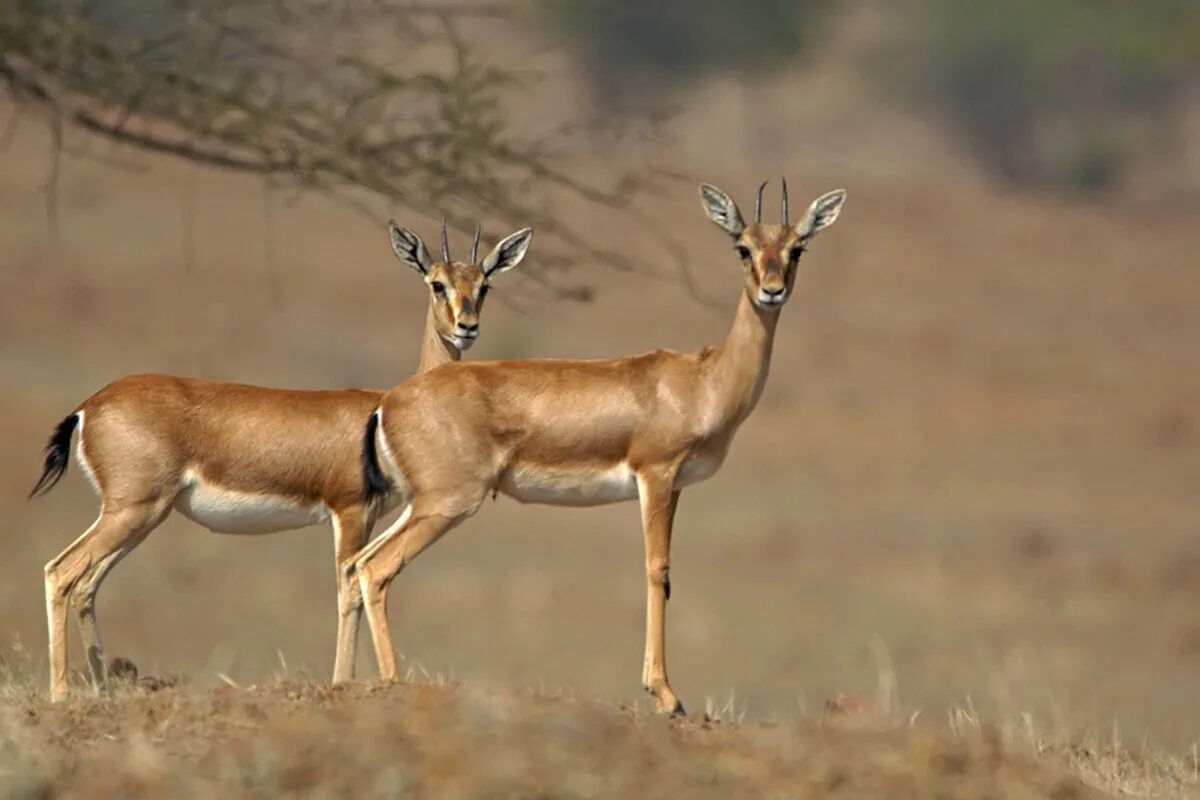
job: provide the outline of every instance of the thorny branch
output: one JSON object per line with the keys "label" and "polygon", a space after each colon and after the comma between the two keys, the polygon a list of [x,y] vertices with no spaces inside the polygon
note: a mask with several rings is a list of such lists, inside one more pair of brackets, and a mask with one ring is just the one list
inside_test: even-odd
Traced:
{"label": "thorny branch", "polygon": [[[405,3],[386,0],[200,0],[51,3],[38,0],[12,0],[0,9],[0,79],[15,97],[44,107],[51,113],[56,154],[48,180],[47,214],[53,228],[58,217],[51,193],[56,182],[63,121],[111,141],[212,166],[265,176],[273,185],[331,194],[360,209],[363,188],[415,213],[446,219],[463,233],[471,231],[478,217],[497,229],[531,225],[538,229],[542,283],[563,295],[574,292],[545,272],[597,261],[626,271],[637,268],[625,256],[591,241],[583,231],[546,212],[560,195],[601,208],[629,212],[636,196],[662,182],[664,174],[651,171],[621,175],[610,188],[591,185],[560,171],[543,143],[514,136],[504,116],[501,101],[528,78],[478,61],[460,27],[470,19],[506,16],[508,7],[497,3]],[[399,40],[402,56],[389,60],[378,55],[398,49],[378,39],[381,31]],[[412,51],[429,47],[430,58],[412,59]]]}

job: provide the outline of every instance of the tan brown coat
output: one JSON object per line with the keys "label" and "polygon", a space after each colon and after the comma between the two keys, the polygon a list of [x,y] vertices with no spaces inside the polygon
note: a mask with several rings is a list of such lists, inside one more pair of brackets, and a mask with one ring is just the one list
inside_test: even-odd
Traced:
{"label": "tan brown coat", "polygon": [[[174,509],[216,532],[265,533],[331,522],[338,566],[338,632],[334,681],[352,678],[360,610],[356,586],[344,578],[347,561],[366,543],[376,517],[387,505],[365,503],[360,462],[363,420],[377,407],[382,392],[365,390],[297,391],[165,375],[136,375],[119,379],[88,398],[61,424],[48,445],[46,470],[34,493],[48,490],[66,469],[72,428],[79,425],[77,459],[103,500],[97,522],[45,567],[52,699],[61,699],[67,692],[66,616],[73,600],[94,686],[99,690],[107,685],[107,669],[95,617],[95,597],[104,576]],[[430,305],[422,342],[421,371],[456,360],[478,337],[479,315],[490,278],[517,265],[524,256],[532,233],[527,228],[504,239],[479,265],[475,264],[478,232],[469,263],[451,262],[443,233],[443,260],[435,263],[417,235],[392,223],[390,230],[394,253],[422,276],[430,291]]]}
{"label": "tan brown coat", "polygon": [[525,502],[586,505],[639,499],[645,536],[648,591],[647,636],[643,681],[662,711],[681,712],[683,707],[668,685],[664,651],[665,601],[669,593],[669,543],[680,490],[715,473],[723,462],[736,431],[754,408],[766,382],[779,310],[793,286],[799,256],[816,233],[836,220],[845,196],[840,190],[820,197],[797,226],[756,224],[745,226],[732,199],[708,184],[700,189],[706,213],[733,238],[745,270],[744,287],[730,332],[722,344],[689,355],[660,350],[632,357],[598,360],[520,360],[449,364],[411,378],[385,394],[368,427],[365,463],[378,465],[387,500],[407,506],[399,521],[354,559],[382,677],[395,678],[396,668],[387,619],[386,598],[391,579],[426,547],[475,512],[489,493],[499,491]]}

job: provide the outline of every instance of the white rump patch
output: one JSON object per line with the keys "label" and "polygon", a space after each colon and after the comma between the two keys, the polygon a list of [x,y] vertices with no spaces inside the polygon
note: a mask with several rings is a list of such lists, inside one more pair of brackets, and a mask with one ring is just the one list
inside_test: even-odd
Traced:
{"label": "white rump patch", "polygon": [[406,505],[410,500],[407,480],[399,469],[397,461],[384,432],[382,408],[377,408],[374,413],[378,420],[375,433],[376,451],[380,458],[380,466],[391,485],[383,497],[378,500],[381,515],[387,514],[403,501]]}
{"label": "white rump patch", "polygon": [[381,464],[386,476],[393,484],[392,493],[407,494],[407,483],[399,468],[397,461],[384,432],[383,413],[382,408],[378,408],[374,413],[378,420],[375,432],[376,442],[376,452],[382,456]]}
{"label": "white rump patch", "polygon": [[87,459],[84,449],[84,410],[77,411],[78,417],[78,436],[76,444],[76,459],[83,473],[96,492],[102,496],[102,492],[94,471]]}
{"label": "white rump patch", "polygon": [[590,506],[637,499],[638,493],[635,475],[625,462],[608,468],[541,465],[518,465],[506,471],[498,483],[499,490],[521,502],[573,506]]}
{"label": "white rump patch", "polygon": [[213,532],[248,534],[267,533],[293,529],[321,523],[329,520],[329,509],[322,503],[305,505],[288,498],[267,494],[255,494],[225,488],[204,480],[189,471],[184,476],[184,487],[175,500],[175,509]]}

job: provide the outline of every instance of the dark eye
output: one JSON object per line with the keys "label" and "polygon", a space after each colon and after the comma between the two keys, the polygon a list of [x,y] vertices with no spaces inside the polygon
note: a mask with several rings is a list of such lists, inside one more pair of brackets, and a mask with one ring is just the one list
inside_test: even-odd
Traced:
{"label": "dark eye", "polygon": [[444,295],[446,287],[442,282],[438,281],[434,281],[430,284],[434,293],[438,295]]}
{"label": "dark eye", "polygon": [[749,248],[742,245],[735,246],[737,252],[742,259],[749,259],[751,254]]}
{"label": "dark eye", "polygon": [[478,295],[479,300],[482,300],[488,293],[490,289],[490,286],[484,285],[479,288]]}
{"label": "dark eye", "polygon": [[804,252],[804,247],[798,246],[791,249],[789,253],[789,260],[793,263],[797,262],[801,257]]}

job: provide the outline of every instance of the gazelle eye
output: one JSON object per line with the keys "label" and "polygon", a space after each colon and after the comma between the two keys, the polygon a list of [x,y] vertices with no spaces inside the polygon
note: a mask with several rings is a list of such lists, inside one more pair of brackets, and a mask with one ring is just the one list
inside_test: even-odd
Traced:
{"label": "gazelle eye", "polygon": [[742,245],[735,246],[737,252],[742,259],[749,259],[751,254],[749,248]]}
{"label": "gazelle eye", "polygon": [[791,249],[789,253],[789,260],[793,263],[797,262],[800,258],[804,252],[804,248],[802,246],[798,246]]}
{"label": "gazelle eye", "polygon": [[488,293],[490,289],[490,286],[484,285],[479,288],[478,295],[479,300],[482,300]]}
{"label": "gazelle eye", "polygon": [[442,282],[438,281],[434,281],[430,284],[434,294],[441,295],[445,294],[445,286]]}

